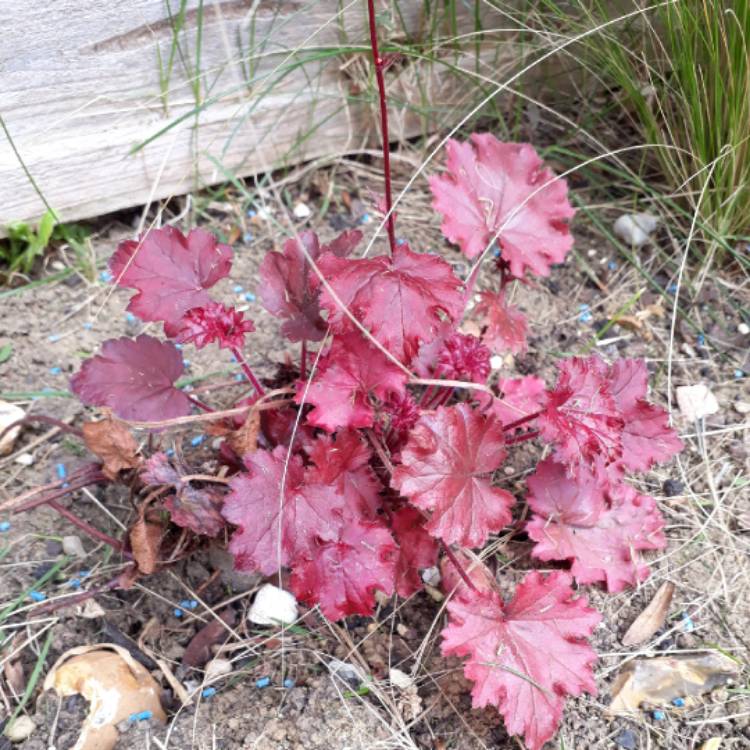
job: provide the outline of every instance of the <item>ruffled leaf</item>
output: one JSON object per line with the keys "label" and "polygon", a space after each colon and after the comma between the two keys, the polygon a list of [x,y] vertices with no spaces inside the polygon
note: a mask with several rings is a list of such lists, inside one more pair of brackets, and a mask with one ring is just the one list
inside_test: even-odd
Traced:
{"label": "ruffled leaf", "polygon": [[443,215],[442,231],[450,241],[456,243],[469,258],[476,258],[497,235],[503,259],[507,260],[512,274],[520,279],[527,270],[542,276],[549,276],[551,264],[561,263],[574,243],[566,221],[575,213],[568,200],[566,180],[554,177],[530,144],[502,143],[490,134],[474,134],[466,144],[451,139],[447,145],[447,170],[445,174],[430,178],[434,209]]}
{"label": "ruffled leaf", "polygon": [[230,273],[232,250],[228,245],[220,244],[213,235],[202,229],[192,229],[186,237],[173,226],[150,230],[140,241],[126,241],[121,243],[108,264],[116,285],[137,289],[138,293],[131,299],[127,309],[144,321],[163,321],[165,333],[171,337],[176,335],[182,317],[190,309],[207,305],[211,300],[206,290]]}
{"label": "ruffled leaf", "polygon": [[396,575],[396,590],[399,596],[408,597],[422,589],[423,585],[419,571],[434,566],[437,560],[438,552],[438,545],[434,538],[429,535],[424,527],[424,518],[421,512],[414,508],[406,506],[395,511],[391,516],[391,524],[395,538],[399,546],[399,552]]}
{"label": "ruffled leaf", "polygon": [[597,476],[582,468],[574,478],[568,476],[564,467],[548,459],[539,464],[535,473],[528,480],[529,490],[528,503],[536,515],[526,526],[530,538],[536,542],[531,554],[541,560],[571,560],[572,572],[579,584],[604,582],[610,592],[617,592],[645,580],[650,571],[638,552],[663,548],[667,544],[663,532],[664,521],[653,498],[639,494],[628,485],[610,482],[607,477]]}
{"label": "ruffled leaf", "polygon": [[567,359],[558,366],[559,374],[556,386],[549,394],[546,407],[538,419],[540,434],[543,439],[556,445],[555,457],[561,462],[575,467],[585,462],[590,462],[599,456],[609,461],[618,459],[622,453],[622,440],[623,420],[612,396],[605,363],[598,356],[585,359],[577,358]]}
{"label": "ruffled leaf", "polygon": [[238,570],[255,571],[268,575],[289,564],[316,547],[319,539],[337,540],[343,520],[344,503],[334,487],[318,484],[304,484],[304,470],[300,456],[292,454],[285,471],[286,449],[280,446],[272,452],[260,450],[246,456],[244,460],[247,470],[234,477],[230,482],[231,492],[226,496],[223,511],[224,518],[238,527],[231,539],[229,547]]}
{"label": "ruffled leaf", "polygon": [[[331,253],[321,257],[319,266],[338,299],[361,324],[387,349],[404,363],[408,363],[418,350],[420,342],[429,341],[439,330],[443,315],[454,321],[463,313],[464,305],[460,282],[455,276],[449,264],[434,255],[413,253],[405,243],[396,247],[392,256],[380,256],[362,259],[346,259],[337,257]],[[345,332],[354,329],[353,323],[327,289],[322,289],[321,306],[328,311],[328,321],[336,332]]]}
{"label": "ruffled leaf", "polygon": [[527,320],[523,313],[517,308],[511,305],[506,301],[504,293],[481,292],[475,312],[484,328],[482,336],[483,343],[493,351],[497,353],[510,352],[516,354],[526,351],[527,346]]}
{"label": "ruffled leaf", "polygon": [[497,532],[510,522],[514,498],[510,493],[491,485],[491,475],[502,463],[506,455],[501,424],[493,417],[485,417],[464,403],[445,408],[441,407],[436,412],[422,414],[401,453],[401,462],[392,476],[392,486],[419,508],[432,511],[432,516],[426,527],[431,534],[445,541],[471,547],[482,545],[491,533]]}
{"label": "ruffled leaf", "polygon": [[472,694],[474,708],[495,705],[504,717],[507,730],[511,735],[522,734],[529,750],[540,750],[557,729],[567,695],[597,692],[591,667],[597,656],[585,640],[601,619],[599,614],[588,607],[585,597],[573,598],[570,575],[556,571],[546,577],[535,571],[527,575],[517,589],[514,598],[505,606],[494,592],[468,594],[448,602],[449,624],[442,632],[444,654],[467,657],[463,674],[474,683]]}
{"label": "ruffled leaf", "polygon": [[311,231],[305,231],[285,242],[282,252],[268,252],[258,270],[261,281],[258,291],[262,304],[273,315],[283,320],[282,333],[292,342],[305,340],[321,341],[327,326],[320,314],[319,293],[317,279],[305,253],[316,263],[321,255],[329,251],[336,257],[346,257],[351,253],[362,238],[361,232],[356,230],[345,232],[327,246],[321,246],[316,234]]}
{"label": "ruffled leaf", "polygon": [[372,427],[375,414],[372,397],[382,400],[403,393],[408,375],[386,358],[381,351],[372,346],[358,332],[335,337],[328,351],[320,361],[312,383],[300,382],[297,387],[296,403],[309,403],[315,407],[307,416],[308,423],[332,432],[340,428],[357,428]]}
{"label": "ruffled leaf", "polygon": [[389,531],[383,525],[373,522],[350,522],[345,525],[336,539],[319,543],[295,566],[291,579],[291,589],[299,599],[312,605],[319,604],[324,615],[331,620],[337,620],[350,615],[371,615],[375,605],[375,592],[379,590],[388,595],[393,594],[398,550]]}
{"label": "ruffled leaf", "polygon": [[621,460],[625,467],[633,471],[645,471],[651,468],[654,464],[666,462],[683,449],[683,443],[673,429],[669,427],[667,412],[661,408],[647,402],[648,382],[648,371],[643,360],[619,359],[612,365],[609,372],[610,386],[615,403],[624,420],[622,439],[623,450]]}

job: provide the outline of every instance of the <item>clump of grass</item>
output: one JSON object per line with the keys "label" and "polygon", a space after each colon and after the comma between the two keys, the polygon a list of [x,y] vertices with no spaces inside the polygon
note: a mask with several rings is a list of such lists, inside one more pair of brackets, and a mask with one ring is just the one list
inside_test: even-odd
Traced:
{"label": "clump of grass", "polygon": [[[692,211],[699,211],[708,244],[707,259],[750,234],[750,58],[747,47],[750,40],[750,0],[680,0],[653,5],[626,24],[613,26],[584,38],[579,52],[581,60],[607,87],[645,142],[654,144],[652,154],[673,193]],[[571,35],[585,28],[594,28],[612,17],[612,4],[604,0],[544,0],[543,7]]]}

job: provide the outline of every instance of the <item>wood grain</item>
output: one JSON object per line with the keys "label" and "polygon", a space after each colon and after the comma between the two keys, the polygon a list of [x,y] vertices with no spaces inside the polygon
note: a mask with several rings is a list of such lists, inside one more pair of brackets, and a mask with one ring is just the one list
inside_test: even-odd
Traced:
{"label": "wood grain", "polygon": [[[187,0],[182,31],[174,36],[179,0],[171,0],[171,17],[165,0],[131,0],[127,3],[102,3],[91,0],[5,0],[3,39],[0,52],[0,111],[18,150],[46,199],[64,221],[99,215],[224,181],[228,172],[244,176],[323,155],[344,153],[375,144],[375,136],[366,42],[364,3],[333,0],[225,0],[218,2]],[[447,102],[467,95],[467,82],[448,72],[448,67],[397,63],[389,72],[389,89],[393,101],[394,137],[410,137],[445,124]],[[37,220],[45,209],[5,139],[0,134],[0,227],[12,220]],[[426,19],[423,0],[399,0],[400,13],[383,14],[383,38],[400,41],[449,36],[448,18]],[[512,58],[515,43],[510,36],[506,44],[484,44],[480,53],[490,71],[495,61]],[[468,39],[463,50],[446,44],[447,63],[474,69],[474,39]],[[161,93],[159,58],[164,70],[175,37],[180,42],[165,94]],[[460,31],[473,30],[473,10],[458,2]],[[198,28],[201,32],[200,67],[196,67]],[[133,149],[166,128],[165,132],[140,150]],[[199,81],[198,101],[191,83]],[[425,29],[435,19],[437,32]]]}

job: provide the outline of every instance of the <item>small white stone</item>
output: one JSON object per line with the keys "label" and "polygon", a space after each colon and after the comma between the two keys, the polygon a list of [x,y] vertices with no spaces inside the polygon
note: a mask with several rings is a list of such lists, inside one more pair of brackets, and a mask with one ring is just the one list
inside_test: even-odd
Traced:
{"label": "small white stone", "polygon": [[299,202],[294,205],[293,212],[294,216],[299,219],[305,219],[310,217],[312,213],[311,209],[303,202]]}
{"label": "small white stone", "polygon": [[87,554],[79,537],[74,535],[72,535],[63,537],[62,544],[64,554],[80,558],[85,558]]}
{"label": "small white stone", "polygon": [[252,622],[259,625],[269,625],[292,624],[298,617],[298,609],[295,597],[290,593],[271,584],[264,584],[257,593],[248,613],[248,619]]}
{"label": "small white stone", "polygon": [[496,354],[491,356],[490,361],[490,366],[492,370],[498,370],[502,369],[503,365],[503,357]]}
{"label": "small white stone", "polygon": [[739,324],[737,328],[738,332],[742,335],[746,335],[750,334],[750,327],[749,325],[743,322]]}
{"label": "small white stone", "polygon": [[36,726],[30,717],[23,715],[15,719],[4,731],[5,736],[13,743],[20,743],[29,737],[35,731]]}
{"label": "small white stone", "polygon": [[687,420],[691,421],[695,421],[706,416],[719,412],[719,405],[717,399],[707,386],[700,384],[697,385],[677,387],[676,392],[677,401],[680,411]]}
{"label": "small white stone", "polygon": [[22,453],[15,458],[15,463],[25,466],[31,466],[34,462],[34,456],[30,453]]}
{"label": "small white stone", "polygon": [[[25,411],[16,405],[5,401],[0,400],[0,434],[11,424],[25,417]],[[11,452],[20,430],[20,424],[5,434],[0,441],[0,455],[5,455]]]}
{"label": "small white stone", "polygon": [[232,665],[229,660],[222,658],[214,658],[205,665],[205,674],[207,679],[210,679],[222,676],[228,674],[232,671]]}
{"label": "small white stone", "polygon": [[405,690],[409,688],[413,685],[413,678],[398,668],[390,668],[389,673],[389,678],[392,684],[402,690]]}
{"label": "small white stone", "polygon": [[739,414],[745,415],[750,413],[750,403],[742,401],[735,401],[734,404],[734,408]]}
{"label": "small white stone", "polygon": [[614,232],[619,237],[627,244],[638,248],[644,245],[649,240],[649,236],[655,231],[659,223],[659,218],[647,212],[632,214],[624,214],[617,219],[614,225]]}
{"label": "small white stone", "polygon": [[434,587],[439,586],[441,581],[441,574],[439,568],[435,566],[422,570],[422,579],[424,583]]}

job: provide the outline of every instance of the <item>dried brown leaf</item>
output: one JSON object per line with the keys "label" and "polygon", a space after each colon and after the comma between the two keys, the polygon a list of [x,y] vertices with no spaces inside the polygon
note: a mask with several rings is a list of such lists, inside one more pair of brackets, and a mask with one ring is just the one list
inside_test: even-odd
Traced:
{"label": "dried brown leaf", "polygon": [[159,552],[162,535],[162,525],[153,517],[149,518],[142,508],[140,516],[130,531],[129,536],[134,558],[141,573],[149,575],[158,569]]}
{"label": "dried brown leaf", "polygon": [[670,582],[665,582],[660,587],[649,604],[636,618],[626,632],[622,640],[623,645],[632,646],[649,640],[663,625],[669,610],[675,588],[674,584]]}
{"label": "dried brown leaf", "polygon": [[103,462],[103,473],[109,478],[114,480],[119,472],[123,470],[137,468],[140,464],[142,459],[138,454],[138,444],[130,431],[124,423],[111,417],[100,420],[84,423],[83,428],[84,441],[89,450],[99,457]]}
{"label": "dried brown leaf", "polygon": [[197,668],[203,666],[213,655],[211,649],[214,645],[226,639],[228,630],[226,626],[233,627],[236,617],[234,610],[226,609],[217,615],[221,621],[215,619],[199,630],[189,643],[183,655],[183,664],[189,667]]}
{"label": "dried brown leaf", "polygon": [[669,706],[675,698],[684,698],[697,696],[734,681],[739,676],[740,666],[734,660],[718,652],[707,652],[702,654],[680,654],[668,657],[638,658],[627,663],[619,673],[611,690],[613,698],[608,710],[610,714],[627,715],[638,711],[642,704],[650,706]]}
{"label": "dried brown leaf", "polygon": [[257,442],[261,424],[260,420],[261,416],[260,412],[256,410],[252,410],[241,427],[231,433],[228,438],[229,444],[238,456],[242,457],[249,453],[254,452],[257,448]]}

